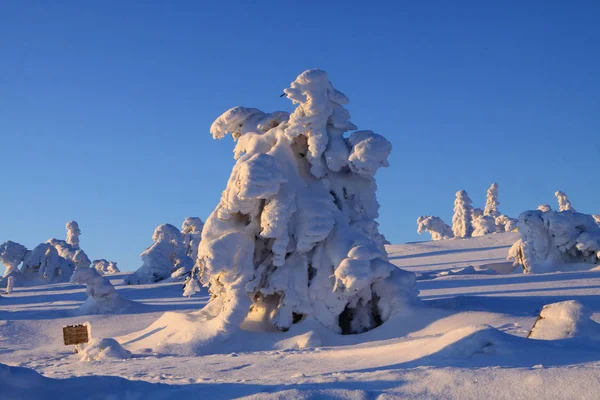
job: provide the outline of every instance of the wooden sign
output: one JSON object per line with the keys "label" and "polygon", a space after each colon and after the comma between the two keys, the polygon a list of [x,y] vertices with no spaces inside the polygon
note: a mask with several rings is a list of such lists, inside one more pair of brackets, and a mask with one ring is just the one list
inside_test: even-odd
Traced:
{"label": "wooden sign", "polygon": [[69,325],[63,326],[63,336],[65,345],[75,345],[83,343],[87,343],[89,341],[88,332],[88,326],[85,324],[81,324],[77,325]]}

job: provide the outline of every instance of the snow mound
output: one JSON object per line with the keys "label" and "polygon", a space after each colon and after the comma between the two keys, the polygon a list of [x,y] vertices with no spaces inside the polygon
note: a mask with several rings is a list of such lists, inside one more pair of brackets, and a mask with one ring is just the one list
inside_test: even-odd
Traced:
{"label": "snow mound", "polygon": [[81,353],[81,360],[86,362],[113,359],[118,359],[122,360],[131,358],[131,352],[123,348],[119,343],[119,342],[112,338],[93,338],[83,350]]}
{"label": "snow mound", "polygon": [[592,312],[577,301],[572,300],[545,305],[541,311],[537,320],[529,333],[528,338],[548,340],[564,339],[575,337],[585,337],[600,341],[600,325],[591,319]]}

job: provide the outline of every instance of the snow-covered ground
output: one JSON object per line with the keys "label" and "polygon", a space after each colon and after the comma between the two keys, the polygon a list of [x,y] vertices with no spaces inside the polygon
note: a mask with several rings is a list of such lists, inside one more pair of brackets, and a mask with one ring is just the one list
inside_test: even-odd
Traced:
{"label": "snow-covered ground", "polygon": [[[14,289],[13,293],[0,297],[0,364],[0,399],[106,398],[155,399],[181,398],[186,395],[213,399],[245,397],[254,398],[362,398],[559,399],[596,399],[600,390],[600,342],[597,337],[585,336],[556,340],[526,339],[543,305],[568,300],[577,300],[591,311],[593,320],[600,321],[600,271],[526,275],[509,272],[506,256],[510,247],[520,236],[514,233],[501,233],[463,240],[457,239],[387,246],[391,262],[417,274],[418,286],[424,306],[393,317],[383,325],[364,334],[337,336],[310,320],[294,325],[288,332],[259,333],[247,332],[210,347],[213,354],[200,356],[155,351],[167,331],[182,320],[180,314],[169,313],[155,323],[166,312],[186,312],[200,309],[209,299],[205,290],[190,298],[181,297],[182,283],[164,283],[134,286],[122,285],[124,274],[111,275],[110,279],[122,298],[136,302],[118,315],[76,316],[76,310],[85,300],[85,286],[66,283]],[[97,361],[79,361],[83,357],[62,344],[62,325],[90,322],[93,338],[114,338],[133,354],[127,359],[106,357]],[[181,336],[187,333],[183,324]]]}

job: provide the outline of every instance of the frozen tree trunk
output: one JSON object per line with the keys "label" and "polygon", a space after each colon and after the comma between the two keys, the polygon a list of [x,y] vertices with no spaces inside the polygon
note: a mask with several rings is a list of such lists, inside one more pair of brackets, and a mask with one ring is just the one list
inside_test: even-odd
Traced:
{"label": "frozen tree trunk", "polygon": [[456,193],[456,197],[454,205],[454,213],[452,221],[452,229],[455,237],[464,238],[471,237],[473,231],[472,220],[473,209],[471,200],[465,190],[461,190]]}
{"label": "frozen tree trunk", "polygon": [[0,261],[5,267],[4,279],[10,276],[19,272],[18,267],[23,261],[27,253],[26,247],[18,243],[10,241],[7,241],[0,246]]}
{"label": "frozen tree trunk", "polygon": [[13,290],[14,280],[15,279],[14,276],[9,276],[7,279],[6,294],[11,294]]}
{"label": "frozen tree trunk", "polygon": [[498,201],[498,188],[499,188],[497,183],[493,183],[490,187],[487,192],[486,199],[486,203],[483,215],[494,218],[499,217],[500,213],[498,209],[499,202]]}
{"label": "frozen tree trunk", "polygon": [[560,211],[575,211],[575,210],[572,206],[565,193],[561,191],[558,191],[554,193],[557,198],[558,202]]}
{"label": "frozen tree trunk", "polygon": [[349,120],[349,113],[343,106],[349,99],[333,87],[323,70],[310,70],[301,74],[284,93],[298,106],[292,115],[281,112],[268,114],[256,109],[237,107],[226,112],[212,124],[211,134],[219,139],[230,133],[237,142],[234,153],[237,160],[219,204],[207,220],[203,230],[194,275],[209,289],[212,297],[206,308],[224,336],[239,328],[249,313],[264,315],[265,324],[284,330],[304,318],[314,318],[333,331],[341,333],[358,333],[374,328],[389,318],[392,313],[416,299],[415,274],[403,271],[388,262],[383,239],[377,228],[378,207],[374,175],[379,168],[385,166],[392,146],[385,138],[370,131],[356,131],[346,138],[343,133],[356,128]]}

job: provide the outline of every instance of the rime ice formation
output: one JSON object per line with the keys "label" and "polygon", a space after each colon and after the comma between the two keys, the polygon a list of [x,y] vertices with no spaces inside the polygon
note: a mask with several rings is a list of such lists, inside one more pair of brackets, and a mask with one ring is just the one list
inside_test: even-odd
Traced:
{"label": "rime ice formation", "polygon": [[73,274],[70,280],[73,283],[86,285],[86,291],[87,299],[77,311],[77,314],[101,314],[117,312],[121,311],[130,306],[133,302],[121,298],[110,281],[99,274],[95,268],[78,268]]}
{"label": "rime ice formation", "polygon": [[193,268],[194,262],[186,253],[183,237],[181,233],[175,226],[168,224],[164,224],[157,227],[154,232],[152,239],[155,243],[146,249],[141,255],[143,263],[141,267],[131,275],[124,279],[127,284],[141,284],[152,283],[167,279],[173,274],[179,276],[183,276],[178,272],[185,271],[189,271]]}
{"label": "rime ice formation", "polygon": [[49,243],[42,243],[27,253],[23,261],[21,272],[25,281],[29,284],[40,284],[47,283],[68,282],[75,268],[75,265],[72,260],[61,257],[56,248]]}
{"label": "rime ice formation", "polygon": [[464,238],[471,237],[473,231],[472,220],[472,215],[473,211],[472,202],[465,190],[461,190],[456,193],[456,198],[454,204],[454,214],[452,220],[452,229],[455,237]]}
{"label": "rime ice formation", "polygon": [[499,217],[500,213],[498,209],[499,202],[498,201],[498,183],[493,183],[490,187],[487,192],[486,199],[486,203],[484,211],[484,215],[494,218]]}
{"label": "rime ice formation", "polygon": [[562,211],[576,211],[572,206],[565,193],[561,191],[558,191],[554,193],[556,197],[559,205],[559,210]]}
{"label": "rime ice formation", "polygon": [[473,229],[472,236],[475,237],[493,233],[496,231],[496,224],[495,220],[492,216],[486,215],[482,215],[472,221]]}
{"label": "rime ice formation", "polygon": [[547,204],[542,204],[537,207],[537,210],[539,210],[543,212],[547,212],[551,210],[551,206]]}
{"label": "rime ice formation", "polygon": [[563,270],[569,270],[571,264],[579,263],[598,264],[600,257],[600,227],[595,222],[592,216],[571,211],[564,211],[560,212],[552,211],[545,212],[538,210],[529,210],[519,216],[518,228],[522,238],[511,247],[508,259],[513,261],[515,266],[521,266],[526,273],[550,272],[558,269]]}
{"label": "rime ice formation", "polygon": [[183,243],[186,250],[186,254],[193,260],[195,261],[197,257],[198,252],[198,248],[201,238],[202,231],[204,224],[200,218],[196,217],[187,217],[184,221],[182,225],[181,233],[183,236]]}
{"label": "rime ice formation", "polygon": [[341,333],[358,333],[374,328],[389,318],[391,314],[416,298],[415,276],[387,262],[383,236],[379,234],[377,225],[378,207],[374,175],[378,168],[385,166],[392,146],[384,137],[370,131],[358,131],[345,138],[344,132],[357,128],[349,121],[350,115],[343,105],[349,102],[346,96],[333,87],[323,70],[310,70],[301,74],[284,93],[298,108],[290,115],[280,112],[268,114],[256,109],[236,107],[225,112],[211,125],[211,135],[218,140],[230,132],[236,142],[234,153],[236,162],[219,204],[204,225],[194,273],[204,286],[209,286],[212,298],[203,311],[222,335],[227,335],[240,326],[249,313],[264,314],[265,325],[284,330],[303,318],[314,318],[333,331]]}
{"label": "rime ice formation", "polygon": [[440,217],[432,216],[422,216],[418,218],[417,223],[418,226],[417,231],[420,234],[426,231],[431,234],[433,241],[452,238],[454,237],[451,227],[446,224]]}

